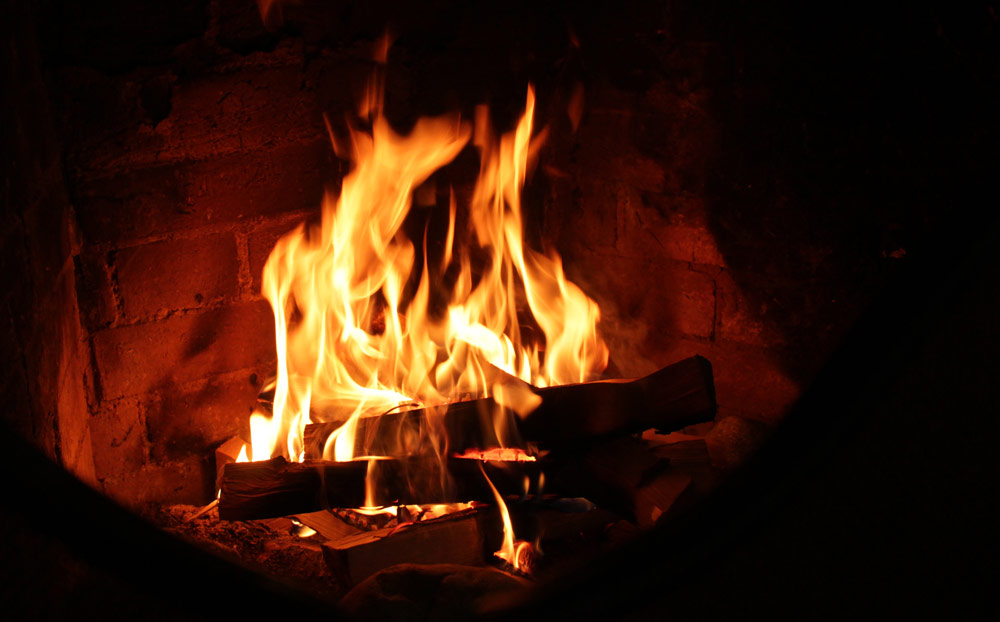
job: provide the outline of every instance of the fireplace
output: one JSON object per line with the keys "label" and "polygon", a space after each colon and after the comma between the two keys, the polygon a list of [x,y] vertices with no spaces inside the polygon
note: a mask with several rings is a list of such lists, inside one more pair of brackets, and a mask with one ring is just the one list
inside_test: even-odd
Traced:
{"label": "fireplace", "polygon": [[[947,84],[970,95],[974,115],[920,131],[921,113],[956,113],[945,96],[930,97],[908,110],[916,73],[889,44],[870,62],[869,49],[825,51],[803,31],[802,15],[639,4],[605,11],[442,7],[433,13],[386,6],[397,35],[387,67],[387,114],[403,128],[421,115],[489,103],[501,126],[514,123],[527,81],[539,89],[539,123],[551,133],[526,196],[529,237],[559,249],[569,275],[600,303],[615,376],[638,377],[691,354],[713,361],[720,414],[704,429],[716,468],[734,472],[778,425],[841,344],[866,305],[925,248],[931,231],[949,248],[952,218],[943,206],[968,202],[989,159],[976,160],[998,128],[982,114],[996,87],[967,87],[960,75]],[[214,493],[213,449],[246,427],[248,411],[273,365],[272,317],[260,295],[260,269],[278,236],[315,213],[326,185],[336,186],[347,168],[332,152],[323,117],[350,110],[371,69],[369,46],[386,28],[382,13],[307,2],[274,8],[266,26],[255,4],[220,0],[164,9],[128,4],[17,6],[8,39],[19,53],[12,64],[12,207],[3,253],[14,279],[8,300],[7,351],[21,353],[5,378],[12,426],[68,471],[124,506],[140,512],[150,503],[208,503]],[[957,31],[991,18],[978,15],[910,15],[916,40],[892,39],[902,49],[919,49],[942,81],[958,66],[976,76],[990,76],[987,65],[957,59]],[[941,148],[962,137],[954,161],[928,152],[916,135]],[[995,35],[978,32],[968,54],[995,49]],[[849,29],[876,47],[876,26]],[[866,105],[847,87],[877,94]],[[689,533],[709,533],[711,505],[705,521]]]}

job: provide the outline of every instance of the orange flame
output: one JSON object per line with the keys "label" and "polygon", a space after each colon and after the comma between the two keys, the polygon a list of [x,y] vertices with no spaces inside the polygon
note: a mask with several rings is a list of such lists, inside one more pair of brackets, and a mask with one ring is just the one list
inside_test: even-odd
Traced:
{"label": "orange flame", "polygon": [[[493,484],[480,462],[479,467],[494,496],[501,514],[503,530],[503,538],[501,549],[495,552],[495,556],[507,562],[513,569],[528,573],[531,569],[533,548],[529,542],[521,540],[516,540],[508,507],[497,489]],[[526,478],[525,483],[525,492],[527,492],[528,482]]]}
{"label": "orange flame", "polygon": [[[339,196],[326,195],[319,226],[301,225],[278,241],[264,266],[262,290],[273,308],[278,361],[272,415],[256,412],[251,418],[252,461],[280,455],[295,461],[304,458],[303,428],[314,420],[341,422],[324,449],[324,458],[342,461],[369,457],[356,454],[354,436],[359,418],[373,416],[410,404],[436,406],[467,397],[493,397],[508,410],[524,416],[540,401],[524,384],[544,386],[594,379],[607,363],[607,349],[597,332],[598,306],[564,276],[560,259],[524,247],[520,191],[545,135],[531,136],[535,94],[529,86],[524,113],[514,131],[494,140],[485,107],[478,109],[474,129],[455,115],[419,119],[408,136],[396,135],[382,113],[383,88],[375,78],[360,109],[371,116],[371,131],[350,130],[350,149],[354,168],[344,179]],[[426,238],[419,259],[414,245],[401,230],[417,188],[458,155],[471,138],[480,155],[480,174],[466,212],[469,232],[460,230],[460,207],[453,192],[449,192],[447,234],[440,261],[429,260]],[[542,335],[526,340],[518,316],[534,321]],[[440,458],[447,449],[440,439],[433,447]],[[435,436],[435,425],[428,421],[428,435]]]}

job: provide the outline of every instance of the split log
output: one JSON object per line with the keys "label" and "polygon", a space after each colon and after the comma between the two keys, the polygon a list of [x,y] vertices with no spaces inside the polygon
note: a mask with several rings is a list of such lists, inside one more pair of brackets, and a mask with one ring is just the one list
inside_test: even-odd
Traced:
{"label": "split log", "polygon": [[[267,461],[227,464],[224,469],[219,502],[219,517],[224,520],[248,520],[297,514],[332,508],[351,508],[365,506],[366,480],[369,467],[368,461],[340,462],[312,461],[292,464],[279,457]],[[445,503],[475,501],[494,502],[493,493],[480,470],[481,463],[492,482],[503,495],[521,495],[524,491],[524,480],[537,481],[540,470],[538,463],[530,462],[509,463],[487,462],[455,458],[444,460],[444,473],[438,460],[373,460],[374,499],[379,505]]]}
{"label": "split log", "polygon": [[623,437],[575,451],[572,455],[559,458],[562,468],[554,471],[552,477],[553,486],[561,489],[570,488],[602,507],[612,510],[630,519],[641,527],[650,527],[666,515],[692,482],[690,475],[674,467],[669,460],[655,454],[645,441],[631,437]]}
{"label": "split log", "polygon": [[[545,472],[544,492],[570,497],[583,497],[644,525],[648,516],[654,521],[669,509],[669,490],[682,485],[676,477],[662,475],[670,463],[653,455],[637,439],[626,437],[540,462],[496,462],[454,458],[440,462],[414,459],[372,461],[373,500],[379,505],[426,504],[479,501],[493,505],[495,497],[480,469],[481,463],[490,481],[504,497],[524,495],[526,479],[536,492],[540,473]],[[266,461],[229,464],[224,468],[218,516],[224,520],[249,520],[306,513],[325,509],[363,507],[366,503],[366,480],[369,466],[367,461],[345,462],[307,461],[303,463],[289,463],[281,457]]]}
{"label": "split log", "polygon": [[[477,565],[492,561],[503,540],[503,522],[496,508],[483,508],[423,522],[366,532],[322,544],[324,555],[330,570],[345,582],[353,584],[385,568],[402,563],[423,564],[447,563]],[[574,557],[597,548],[603,540],[606,527],[617,520],[617,516],[605,510],[595,508],[582,512],[562,512],[532,503],[509,504],[516,539],[532,541],[540,540],[542,551],[551,550],[563,559]]]}
{"label": "split log", "polygon": [[246,444],[240,437],[234,436],[215,449],[216,477],[215,489],[219,490],[221,486],[223,468],[227,464],[236,462],[242,449]]}
{"label": "split log", "polygon": [[[414,523],[399,527],[378,529],[322,544],[324,557],[329,568],[344,583],[352,585],[383,569],[400,563],[429,564],[456,564],[479,565],[484,563],[488,556],[484,533],[499,526],[494,512],[472,512],[455,517],[447,516],[427,522]],[[486,526],[486,522],[498,524]]]}
{"label": "split log", "polygon": [[297,520],[302,524],[312,529],[328,540],[335,540],[344,537],[359,534],[362,530],[346,522],[332,512],[328,511],[318,511],[306,513],[298,514],[291,517]]}
{"label": "split log", "polygon": [[689,475],[692,479],[691,491],[695,497],[704,497],[718,485],[721,473],[712,466],[705,438],[676,432],[668,435],[659,435],[650,431],[642,435],[643,440],[650,445],[650,449],[655,455],[668,459],[672,470]]}
{"label": "split log", "polygon": [[[714,418],[716,406],[714,385],[710,361],[695,355],[638,380],[613,380],[538,388],[522,383],[522,387],[541,397],[541,405],[521,419],[506,411],[491,398],[454,403],[434,409],[415,409],[362,418],[358,422],[355,440],[355,455],[400,457],[426,452],[428,439],[427,421],[439,412],[447,449],[454,454],[470,450],[511,445],[516,440],[549,448],[565,447],[587,440],[638,433],[648,429],[667,432]],[[340,426],[341,422],[306,425],[304,440],[308,455],[318,457],[328,436]],[[495,429],[495,421],[505,421],[499,433]]]}

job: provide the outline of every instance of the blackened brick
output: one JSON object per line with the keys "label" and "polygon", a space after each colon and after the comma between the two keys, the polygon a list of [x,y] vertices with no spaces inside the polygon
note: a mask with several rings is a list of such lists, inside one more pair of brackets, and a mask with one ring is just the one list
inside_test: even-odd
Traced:
{"label": "blackened brick", "polygon": [[103,480],[102,487],[105,493],[124,506],[139,510],[143,509],[146,504],[180,504],[203,505],[214,497],[214,476],[211,465],[210,455],[190,456],[183,460],[172,461],[162,464],[147,464],[137,469],[122,472]]}
{"label": "blackened brick", "polygon": [[626,195],[628,200],[619,202],[620,218],[623,232],[618,244],[620,253],[651,257],[659,257],[680,261],[721,267],[725,264],[712,233],[700,218],[691,218],[681,214],[663,211],[656,206],[648,205],[649,194],[631,192]]}
{"label": "blackened brick", "polygon": [[122,396],[146,393],[224,372],[248,368],[269,369],[274,360],[273,316],[266,302],[258,301],[219,308],[196,314],[191,313],[145,324],[107,329],[93,335],[93,344],[103,399],[114,399]]}
{"label": "blackened brick", "polygon": [[774,424],[780,421],[801,393],[800,385],[789,376],[780,363],[780,357],[775,352],[764,349],[745,346],[731,342],[721,342],[715,350],[714,369],[718,403],[744,416]]}
{"label": "blackened brick", "polygon": [[213,160],[165,165],[132,170],[108,177],[81,182],[77,187],[77,213],[85,240],[92,244],[115,243],[171,233],[219,223],[230,223],[244,218],[318,209],[322,199],[324,185],[337,181],[339,169],[328,142],[324,139],[272,149],[252,150]]}
{"label": "blackened brick", "polygon": [[166,387],[148,399],[147,416],[152,459],[159,462],[181,458],[191,454],[209,455],[212,449],[229,438],[245,430],[258,389],[253,372],[248,370],[214,377],[182,385]]}
{"label": "blackened brick", "polygon": [[76,288],[81,320],[87,330],[94,331],[110,326],[116,318],[117,306],[113,291],[110,267],[107,260],[107,253],[88,247],[75,258],[76,275]]}
{"label": "blackened brick", "polygon": [[570,212],[562,215],[564,222],[560,228],[563,244],[569,252],[609,252],[614,249],[618,235],[617,206],[619,198],[616,186],[612,183],[600,181],[582,182],[578,192],[569,206]]}
{"label": "blackened brick", "polygon": [[672,308],[675,327],[680,334],[702,338],[711,338],[714,333],[715,309],[715,284],[712,278],[704,274],[684,268],[663,270],[668,276],[671,291],[665,295],[674,300]]}
{"label": "blackened brick", "polygon": [[105,401],[97,412],[90,418],[90,432],[95,472],[98,479],[103,479],[139,469],[146,463],[145,453],[146,439],[143,419],[138,401],[130,398]]}
{"label": "blackened brick", "polygon": [[258,228],[249,235],[248,242],[248,255],[250,274],[252,281],[252,290],[255,295],[261,293],[261,282],[263,268],[271,251],[278,239],[295,228],[299,222],[296,221],[283,221],[283,222],[266,225]]}
{"label": "blackened brick", "polygon": [[239,265],[234,234],[220,233],[189,239],[168,240],[124,249],[115,253],[115,270],[126,322],[147,318],[166,311],[198,308],[237,294]]}
{"label": "blackened brick", "polygon": [[649,343],[652,347],[665,346],[671,337],[684,336],[706,339],[713,337],[715,310],[715,286],[712,277],[691,270],[684,264],[657,261],[642,257],[611,256],[577,257],[575,262],[567,267],[568,275],[601,304],[603,316],[609,321],[640,322],[649,329]]}
{"label": "blackened brick", "polygon": [[722,271],[718,278],[719,285],[718,300],[718,331],[720,339],[746,343],[759,346],[773,346],[784,342],[778,331],[769,330],[765,320],[767,316],[767,307],[762,303],[754,303],[746,296],[728,271]]}
{"label": "blackened brick", "polygon": [[[228,74],[208,74],[191,81],[180,81],[173,85],[169,116],[155,125],[142,121],[117,134],[118,140],[111,143],[99,142],[82,151],[73,154],[70,164],[82,171],[119,170],[168,162],[204,159],[237,152],[267,150],[289,143],[315,139],[326,135],[325,125],[312,94],[301,89],[302,75],[297,66],[241,71]],[[139,100],[142,92],[137,88],[131,98]]]}

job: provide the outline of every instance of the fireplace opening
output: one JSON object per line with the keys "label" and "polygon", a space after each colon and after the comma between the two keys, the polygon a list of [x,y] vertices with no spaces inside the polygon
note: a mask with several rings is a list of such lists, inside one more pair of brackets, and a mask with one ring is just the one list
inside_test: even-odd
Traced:
{"label": "fireplace opening", "polygon": [[[4,379],[11,429],[72,475],[125,508],[223,553],[330,599],[383,567],[343,546],[335,550],[340,577],[315,542],[395,530],[424,512],[427,524],[393,538],[443,529],[447,541],[505,534],[487,487],[483,499],[495,516],[473,506],[435,524],[433,510],[402,503],[394,518],[341,510],[331,527],[315,517],[227,524],[210,513],[191,519],[217,495],[221,467],[250,439],[251,409],[273,406],[274,318],[262,295],[262,271],[276,240],[303,221],[315,223],[324,192],[338,193],[351,165],[332,148],[373,71],[384,71],[385,116],[404,135],[424,116],[457,112],[472,120],[476,105],[488,104],[496,133],[511,131],[523,116],[527,85],[536,92],[536,127],[547,131],[523,197],[525,243],[561,254],[567,278],[597,303],[610,358],[606,378],[644,378],[687,361],[710,361],[711,416],[656,433],[626,435],[594,460],[623,464],[650,450],[663,469],[643,470],[662,496],[629,517],[599,490],[551,498],[557,520],[540,526],[537,512],[510,504],[513,534],[550,533],[540,552],[521,548],[527,566],[576,559],[545,580],[543,588],[510,594],[490,607],[522,606],[529,617],[587,586],[593,596],[573,600],[583,617],[588,603],[607,610],[628,587],[573,556],[599,540],[606,564],[634,580],[641,546],[675,547],[665,575],[680,578],[717,549],[711,528],[725,529],[760,501],[816,457],[800,455],[812,436],[842,437],[870,405],[835,395],[893,396],[876,378],[886,361],[904,366],[897,341],[958,312],[915,294],[914,274],[937,276],[951,300],[970,297],[983,307],[994,300],[978,289],[956,293],[957,284],[983,277],[966,265],[960,279],[949,268],[969,251],[989,272],[976,236],[990,234],[989,220],[958,244],[959,216],[981,189],[998,124],[986,114],[997,93],[988,54],[997,48],[989,14],[908,14],[906,34],[882,41],[885,15],[847,29],[865,43],[858,49],[834,45],[841,16],[811,37],[803,14],[646,3],[603,9],[513,6],[365,7],[315,2],[260,3],[213,0],[162,8],[146,3],[12,3],[6,80],[10,83],[9,206],[3,259],[13,280],[7,296],[7,351],[17,354]],[[418,192],[416,211],[448,213],[449,186],[467,197],[480,161],[467,149]],[[380,575],[385,585],[447,584],[455,569],[397,569]],[[15,520],[13,529],[37,532],[31,543],[62,561],[94,550],[48,546],[52,517],[42,529]],[[448,227],[412,217],[404,226],[410,239],[441,248]],[[968,114],[958,115],[951,96],[918,88],[926,65],[936,80],[965,96]],[[78,565],[67,572],[83,585],[106,586],[121,580]],[[343,605],[371,618],[382,615],[356,591]],[[385,65],[371,61],[387,25],[394,36]],[[974,305],[968,331],[993,336]],[[523,572],[467,580],[530,583]],[[949,452],[973,442],[968,421]],[[983,396],[971,389],[958,401],[971,410]],[[890,308],[918,319],[893,327]],[[511,493],[497,472],[489,472],[488,486]],[[114,512],[74,488],[75,500]],[[986,366],[961,379],[973,390]],[[649,602],[630,602],[625,609],[656,611]],[[38,479],[72,486],[41,468]],[[553,538],[562,520],[573,537]],[[125,514],[125,533],[142,532]],[[151,535],[151,554],[168,547]],[[288,595],[271,586],[272,605]],[[229,587],[247,578],[234,568]],[[193,553],[186,563],[212,565]],[[745,466],[774,432],[763,454]]]}

